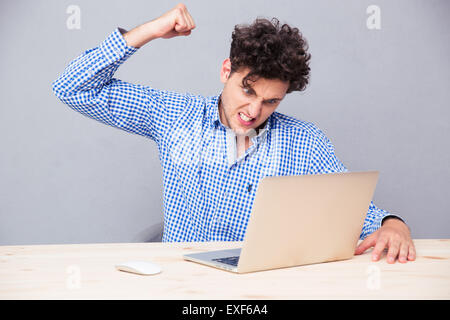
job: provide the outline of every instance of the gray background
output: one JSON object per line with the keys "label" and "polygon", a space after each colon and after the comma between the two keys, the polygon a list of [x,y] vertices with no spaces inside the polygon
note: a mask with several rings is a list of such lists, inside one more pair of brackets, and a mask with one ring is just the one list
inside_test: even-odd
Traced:
{"label": "gray background", "polygon": [[[221,63],[227,56],[234,25],[253,21],[257,16],[274,17],[300,28],[310,44],[312,76],[310,85],[304,93],[290,93],[277,111],[316,123],[335,144],[337,155],[351,171],[379,169],[380,177],[374,200],[379,207],[400,215],[409,223],[414,238],[450,238],[448,203],[450,180],[449,122],[450,72],[449,1],[360,1],[198,1],[184,1],[197,24],[192,36],[151,42],[139,50],[116,72],[115,77],[132,83],[150,85],[156,88],[210,95],[220,93],[219,70]],[[75,112],[53,96],[51,85],[71,60],[89,48],[96,47],[118,26],[127,30],[159,16],[176,5],[176,1],[2,1],[0,5],[0,37],[2,41],[0,76],[0,245],[73,243],[159,241],[162,224],[162,179],[156,144],[151,140],[104,125]],[[81,30],[70,30],[66,28],[67,8],[72,3],[81,8]],[[366,8],[372,3],[381,7],[381,30],[368,30]]]}

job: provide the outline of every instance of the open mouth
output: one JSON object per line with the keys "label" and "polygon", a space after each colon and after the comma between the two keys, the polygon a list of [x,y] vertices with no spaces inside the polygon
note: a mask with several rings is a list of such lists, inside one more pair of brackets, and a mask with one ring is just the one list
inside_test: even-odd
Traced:
{"label": "open mouth", "polygon": [[238,113],[237,117],[239,121],[242,125],[247,126],[252,125],[255,121],[255,119],[253,118],[248,117],[248,116],[241,112],[239,113]]}

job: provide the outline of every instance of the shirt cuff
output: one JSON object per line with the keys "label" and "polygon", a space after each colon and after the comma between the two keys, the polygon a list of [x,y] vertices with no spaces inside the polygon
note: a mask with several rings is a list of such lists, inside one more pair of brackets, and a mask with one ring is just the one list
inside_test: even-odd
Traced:
{"label": "shirt cuff", "polygon": [[118,26],[102,43],[100,46],[101,51],[108,62],[109,63],[113,63],[117,61],[122,62],[129,58],[132,54],[138,50],[138,48],[127,45],[127,44],[120,30],[126,31]]}

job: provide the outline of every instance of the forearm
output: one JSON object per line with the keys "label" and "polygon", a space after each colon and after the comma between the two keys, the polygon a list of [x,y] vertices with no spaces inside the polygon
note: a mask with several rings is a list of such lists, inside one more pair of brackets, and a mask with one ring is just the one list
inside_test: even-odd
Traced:
{"label": "forearm", "polygon": [[154,21],[150,21],[138,26],[128,31],[120,27],[119,30],[122,34],[128,46],[136,48],[140,48],[147,43],[161,36],[157,33],[157,30]]}

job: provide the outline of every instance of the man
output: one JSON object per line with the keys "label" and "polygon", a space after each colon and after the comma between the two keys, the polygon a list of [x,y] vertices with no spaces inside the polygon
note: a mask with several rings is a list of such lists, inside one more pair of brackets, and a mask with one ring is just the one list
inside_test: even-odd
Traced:
{"label": "man", "polygon": [[[177,93],[129,83],[113,78],[113,74],[121,64],[146,43],[159,38],[167,39],[178,36],[188,36],[196,26],[185,5],[180,4],[160,17],[128,31],[118,28],[98,47],[87,50],[71,62],[64,72],[52,85],[56,96],[76,111],[109,125],[150,138],[157,143],[163,170],[164,196],[164,228],[163,241],[184,241],[243,240],[258,183],[264,176],[314,174],[348,171],[334,154],[334,148],[329,139],[313,124],[295,119],[275,111],[287,93],[304,90],[308,82],[310,55],[306,52],[307,44],[297,29],[284,25],[280,26],[277,20],[257,19],[251,26],[235,26],[229,58],[223,61],[220,77],[225,86],[220,95],[211,97]],[[375,247],[372,254],[373,260],[378,260],[383,250],[388,247],[388,262],[393,263],[397,257],[400,262],[415,260],[415,250],[408,228],[401,218],[392,215],[371,203],[359,238],[364,239],[354,252],[359,255],[371,247]]]}

